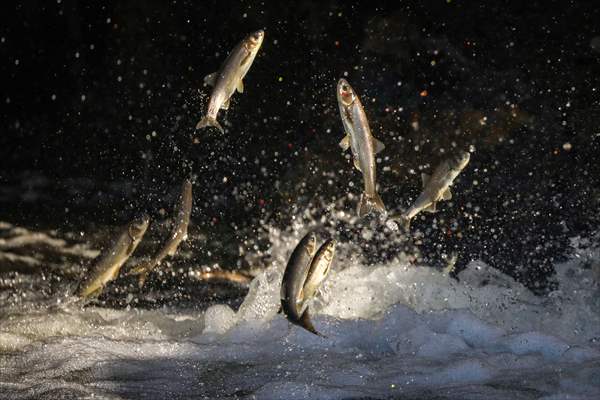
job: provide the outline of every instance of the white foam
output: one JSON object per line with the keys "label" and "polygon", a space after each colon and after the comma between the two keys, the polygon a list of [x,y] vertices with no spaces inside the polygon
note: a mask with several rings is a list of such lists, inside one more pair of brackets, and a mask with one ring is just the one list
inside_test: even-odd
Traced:
{"label": "white foam", "polygon": [[207,309],[204,314],[205,328],[203,333],[214,333],[221,334],[227,332],[235,322],[235,313],[228,305],[216,305]]}
{"label": "white foam", "polygon": [[397,260],[384,264],[367,266],[360,260],[342,255],[324,286],[321,297],[310,305],[314,324],[327,338],[321,338],[287,322],[277,311],[279,307],[279,287],[286,259],[301,233],[290,235],[272,230],[272,264],[253,280],[247,297],[236,313],[227,305],[215,305],[202,312],[149,311],[67,307],[61,309],[7,310],[0,327],[0,359],[5,367],[0,385],[10,398],[26,394],[36,397],[70,396],[177,397],[203,396],[209,398],[303,399],[423,397],[435,392],[453,398],[598,398],[600,394],[600,349],[597,342],[600,317],[593,305],[599,289],[590,276],[565,271],[578,269],[574,261],[556,266],[560,292],[545,298],[535,297],[520,284],[480,262],[470,264],[457,281],[427,266],[411,266]]}

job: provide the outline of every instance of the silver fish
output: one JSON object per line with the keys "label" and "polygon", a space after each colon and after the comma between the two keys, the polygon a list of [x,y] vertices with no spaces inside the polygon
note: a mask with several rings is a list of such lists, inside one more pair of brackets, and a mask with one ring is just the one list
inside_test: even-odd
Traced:
{"label": "silver fish", "polygon": [[181,193],[177,204],[176,213],[176,218],[173,224],[173,227],[166,241],[160,249],[151,260],[132,269],[129,274],[139,275],[138,284],[140,288],[143,286],[150,272],[160,265],[163,260],[168,256],[173,256],[181,242],[187,240],[187,234],[192,208],[192,185],[190,181],[186,179],[183,184]]}
{"label": "silver fish", "polygon": [[121,268],[134,251],[142,239],[148,227],[150,220],[147,214],[135,219],[124,227],[120,234],[108,249],[107,251],[100,255],[94,265],[90,270],[90,273],[79,286],[77,293],[82,298],[96,297],[100,295],[106,284],[116,278]]}
{"label": "silver fish", "polygon": [[467,151],[462,151],[443,160],[434,171],[433,175],[422,174],[422,178],[423,190],[413,205],[398,217],[391,217],[391,219],[399,219],[403,226],[408,229],[410,225],[410,221],[421,211],[436,212],[438,202],[442,200],[450,200],[452,197],[450,187],[455,179],[466,166],[470,159],[470,153]]}
{"label": "silver fish", "polygon": [[357,211],[360,218],[374,210],[385,214],[385,207],[376,189],[376,166],[375,155],[385,148],[384,144],[372,136],[364,109],[356,93],[345,79],[340,79],[337,86],[337,96],[340,113],[346,135],[339,144],[344,151],[352,149],[354,167],[363,173],[364,185],[364,191],[361,196]]}
{"label": "silver fish", "polygon": [[250,34],[245,38],[233,49],[224,62],[219,71],[207,75],[204,79],[205,83],[213,87],[206,115],[196,124],[196,130],[209,126],[217,127],[224,134],[224,130],[217,120],[217,115],[220,109],[228,109],[231,96],[237,91],[243,94],[244,88],[243,83],[243,79],[251,66],[264,39],[264,30],[259,30]]}
{"label": "silver fish", "polygon": [[302,308],[306,305],[309,300],[313,298],[319,288],[326,278],[329,272],[335,253],[336,242],[330,238],[322,245],[316,253],[312,261],[303,286],[301,295],[302,301]]}
{"label": "silver fish", "polygon": [[302,294],[303,286],[307,277],[311,263],[316,251],[316,239],[314,233],[308,232],[295,248],[288,261],[283,277],[281,287],[281,305],[282,309],[289,321],[303,328],[316,335],[322,336],[314,327],[310,319],[308,308],[301,313],[303,302]]}

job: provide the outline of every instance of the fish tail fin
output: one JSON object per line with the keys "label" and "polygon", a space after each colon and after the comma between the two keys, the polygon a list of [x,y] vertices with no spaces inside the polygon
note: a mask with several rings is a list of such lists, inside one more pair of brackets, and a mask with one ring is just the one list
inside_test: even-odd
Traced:
{"label": "fish tail fin", "polygon": [[358,208],[358,214],[361,218],[365,216],[374,210],[384,215],[386,212],[385,206],[381,198],[377,192],[372,195],[368,195],[367,193],[363,193],[361,196]]}
{"label": "fish tail fin", "polygon": [[371,198],[373,205],[374,209],[381,214],[386,214],[386,209],[384,204],[379,194],[375,193],[373,197]]}
{"label": "fish tail fin", "polygon": [[224,129],[216,119],[209,116],[205,116],[197,123],[196,128],[196,130],[202,129],[209,126],[217,128],[220,132],[224,134]]}
{"label": "fish tail fin", "polygon": [[142,289],[148,277],[149,273],[149,271],[145,271],[145,272],[140,273],[138,279],[138,286],[141,290]]}
{"label": "fish tail fin", "polygon": [[309,313],[308,308],[306,308],[306,309],[303,313],[300,318],[300,322],[301,326],[310,332],[316,335],[321,337],[326,338],[326,336],[318,332],[312,323]]}
{"label": "fish tail fin", "polygon": [[148,262],[149,263],[143,263],[138,265],[130,270],[127,274],[129,276],[133,275],[137,275],[138,277],[138,287],[141,289],[144,285],[153,266],[152,264]]}
{"label": "fish tail fin", "polygon": [[400,215],[398,219],[399,224],[402,226],[405,231],[409,231],[410,229],[410,225],[411,219],[404,215]]}

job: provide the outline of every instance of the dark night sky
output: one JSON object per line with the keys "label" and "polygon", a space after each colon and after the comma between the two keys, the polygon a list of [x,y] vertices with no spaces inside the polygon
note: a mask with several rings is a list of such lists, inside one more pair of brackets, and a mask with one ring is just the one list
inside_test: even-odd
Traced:
{"label": "dark night sky", "polygon": [[[567,237],[588,230],[597,219],[600,67],[600,53],[590,44],[600,35],[598,6],[591,2],[545,1],[457,1],[391,2],[386,6],[336,1],[303,2],[284,6],[282,2],[164,1],[95,2],[34,0],[3,5],[0,33],[0,74],[2,80],[0,102],[0,184],[18,185],[24,171],[35,171],[49,178],[59,190],[66,189],[68,178],[89,178],[96,182],[122,179],[135,182],[157,197],[190,172],[198,175],[198,206],[205,219],[260,215],[259,202],[278,214],[291,196],[345,196],[348,180],[356,177],[337,147],[342,131],[333,89],[338,78],[345,75],[362,96],[375,135],[386,143],[388,152],[380,167],[381,193],[389,209],[406,207],[419,191],[417,170],[434,165],[451,143],[477,148],[470,167],[457,186],[460,205],[444,215],[472,229],[459,247],[473,257],[512,259],[512,274],[519,268],[543,270],[565,251]],[[202,87],[202,77],[216,70],[230,49],[247,33],[258,28],[266,29],[266,40],[246,79],[244,95],[235,95],[231,109],[218,117],[229,126],[225,137],[205,131],[196,134],[201,143],[192,145],[193,129],[206,104],[208,90]],[[4,217],[26,219],[18,202],[4,202]],[[315,170],[338,173],[334,187],[325,185]],[[235,188],[248,193],[240,198],[231,195]],[[432,246],[444,234],[432,233]],[[418,120],[421,128],[417,133],[410,123]],[[43,206],[47,212],[58,208],[52,204]],[[224,198],[215,206],[215,196]]]}

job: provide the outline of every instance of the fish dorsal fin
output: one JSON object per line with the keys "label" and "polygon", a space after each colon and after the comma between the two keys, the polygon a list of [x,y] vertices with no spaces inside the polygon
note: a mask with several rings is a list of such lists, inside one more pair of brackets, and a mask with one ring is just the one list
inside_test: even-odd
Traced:
{"label": "fish dorsal fin", "polygon": [[421,176],[422,182],[422,186],[425,187],[429,181],[431,177],[431,176],[425,173],[422,173]]}
{"label": "fish dorsal fin", "polygon": [[442,199],[446,201],[452,199],[452,194],[450,190],[450,188],[447,188],[442,194]]}
{"label": "fish dorsal fin", "polygon": [[358,157],[354,156],[353,157],[353,162],[354,166],[357,170],[362,172],[360,165],[360,163]]}
{"label": "fish dorsal fin", "polygon": [[350,147],[351,144],[350,139],[350,135],[346,134],[345,134],[344,138],[339,142],[339,146],[341,147],[343,151],[347,151]]}
{"label": "fish dorsal fin", "polygon": [[436,206],[436,202],[432,202],[428,207],[424,208],[424,211],[431,213],[435,213],[437,211]]}
{"label": "fish dorsal fin", "polygon": [[127,255],[127,257],[131,256],[131,255],[135,250],[137,246],[136,241],[132,238],[129,243],[126,251]]}
{"label": "fish dorsal fin", "polygon": [[209,74],[204,77],[204,83],[207,85],[212,86],[214,87],[216,82],[217,74],[219,73],[215,72],[212,72],[214,73]]}
{"label": "fish dorsal fin", "polygon": [[374,151],[376,155],[385,149],[385,145],[382,142],[375,138],[373,138],[373,141]]}
{"label": "fish dorsal fin", "polygon": [[244,91],[244,85],[242,80],[240,79],[236,87],[236,89],[239,93],[243,93]]}
{"label": "fish dorsal fin", "polygon": [[221,108],[221,109],[226,110],[228,110],[230,105],[230,100],[229,98],[227,99],[222,103]]}

